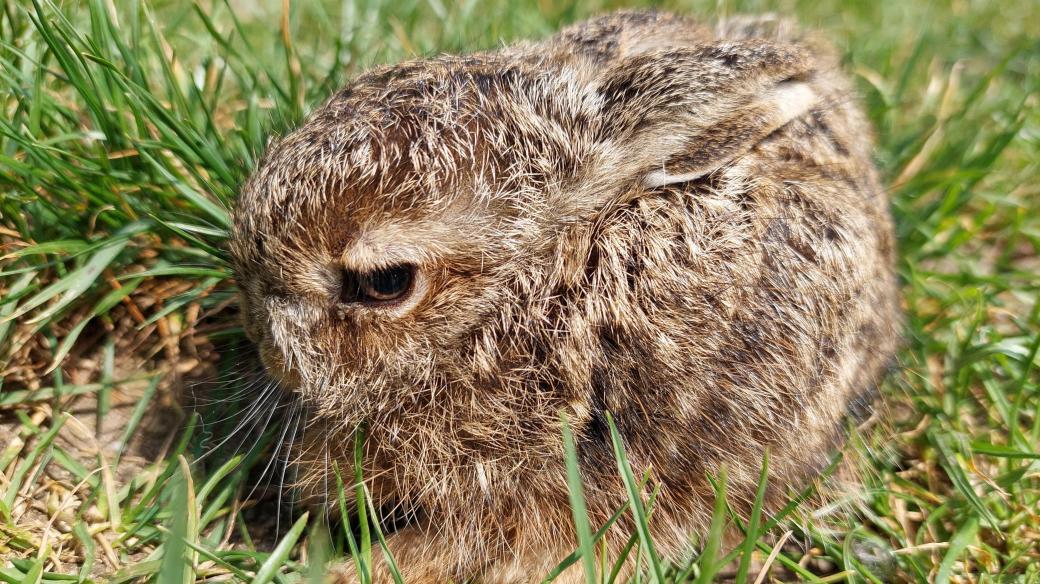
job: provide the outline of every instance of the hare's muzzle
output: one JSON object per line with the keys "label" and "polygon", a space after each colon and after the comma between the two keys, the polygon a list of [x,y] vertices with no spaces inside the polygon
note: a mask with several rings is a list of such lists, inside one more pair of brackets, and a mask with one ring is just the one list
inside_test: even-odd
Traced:
{"label": "hare's muzzle", "polygon": [[289,388],[294,388],[299,386],[300,382],[299,376],[293,369],[289,367],[282,352],[277,349],[269,338],[264,338],[258,345],[261,362],[268,374],[283,386]]}

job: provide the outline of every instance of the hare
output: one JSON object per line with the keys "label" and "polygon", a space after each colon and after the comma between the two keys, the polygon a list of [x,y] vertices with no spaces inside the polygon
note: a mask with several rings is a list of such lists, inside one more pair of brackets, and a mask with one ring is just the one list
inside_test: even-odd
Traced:
{"label": "hare", "polygon": [[[361,458],[366,487],[388,530],[388,545],[407,582],[537,582],[576,548],[561,431],[564,417],[573,429],[592,527],[602,525],[628,499],[613,456],[607,413],[612,416],[633,468],[658,490],[650,527],[658,553],[682,559],[709,523],[714,493],[708,478],[728,468],[730,501],[738,512],[749,511],[765,451],[770,450],[767,503],[776,510],[789,491],[817,477],[845,437],[849,415],[868,407],[898,344],[900,319],[889,203],[871,161],[871,132],[828,46],[771,17],[729,19],[711,28],[665,12],[619,12],[572,26],[551,38],[472,55],[439,57],[372,69],[333,96],[299,128],[273,143],[240,193],[231,243],[247,333],[257,343],[267,371],[307,407],[312,419],[292,446],[298,489],[315,505],[336,506],[334,466],[352,476],[356,432],[364,430]],[[626,514],[605,535],[608,550],[619,550],[633,531]],[[580,563],[562,574],[560,582],[583,581]],[[391,581],[385,567],[376,567],[375,582]]]}

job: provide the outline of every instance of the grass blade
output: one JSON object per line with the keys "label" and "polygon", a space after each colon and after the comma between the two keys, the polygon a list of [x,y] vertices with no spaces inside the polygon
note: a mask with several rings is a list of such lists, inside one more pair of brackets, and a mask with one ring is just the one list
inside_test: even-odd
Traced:
{"label": "grass blade", "polygon": [[[717,479],[714,483],[716,487],[715,500],[711,523],[706,539],[706,543],[699,559],[698,564],[700,571],[694,584],[707,584],[712,583],[721,565],[718,559],[722,544],[723,532],[726,521],[728,478],[727,468],[723,467],[719,473]],[[753,533],[749,531],[749,537]]]}
{"label": "grass blade", "polygon": [[285,563],[298,540],[306,528],[309,514],[305,511],[271,553],[261,566],[252,580],[252,584],[269,584],[283,568]]}
{"label": "grass blade", "polygon": [[955,534],[940,565],[935,581],[936,584],[948,584],[952,578],[954,564],[969,545],[975,541],[979,527],[979,522],[977,518],[970,518]]}
{"label": "grass blade", "polygon": [[750,517],[746,526],[742,557],[738,568],[735,580],[738,584],[743,584],[747,581],[751,560],[756,547],[755,542],[761,535],[759,530],[761,517],[768,481],[769,457],[768,447],[764,452],[757,490]]}
{"label": "grass blade", "polygon": [[635,522],[641,548],[651,570],[650,574],[651,582],[658,583],[665,583],[663,566],[656,552],[649,529],[647,514],[629,463],[622,440],[616,426],[612,415],[608,413],[607,419],[616,461],[629,498],[629,506]]}
{"label": "grass blade", "polygon": [[561,423],[563,435],[569,498],[578,541],[579,550],[586,583],[593,584],[597,581],[597,574],[594,550],[595,543],[592,537],[588,513],[585,502],[581,476],[577,459],[577,454],[573,435],[566,417],[561,415]]}

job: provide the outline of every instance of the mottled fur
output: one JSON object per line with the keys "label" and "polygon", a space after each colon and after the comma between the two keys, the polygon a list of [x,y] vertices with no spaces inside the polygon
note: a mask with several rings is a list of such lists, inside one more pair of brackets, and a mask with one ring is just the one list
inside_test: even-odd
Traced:
{"label": "mottled fur", "polygon": [[[895,347],[899,319],[888,202],[870,161],[870,131],[827,49],[774,19],[738,19],[707,27],[663,13],[626,12],[575,25],[547,40],[479,54],[419,60],[368,71],[336,95],[297,130],[275,143],[241,193],[232,243],[248,326],[269,368],[309,406],[314,415],[295,451],[300,489],[320,505],[329,489],[331,461],[353,468],[353,432],[365,424],[364,472],[376,504],[404,524],[388,539],[408,582],[478,581],[491,583],[537,581],[575,548],[564,470],[560,415],[564,411],[575,428],[590,513],[600,524],[627,499],[613,461],[605,414],[613,413],[633,465],[661,488],[651,526],[658,550],[675,559],[689,552],[690,535],[705,531],[714,494],[705,477],[727,466],[734,507],[746,511],[765,449],[771,449],[770,503],[817,474],[841,439],[846,411],[879,381]],[[341,304],[341,272],[402,262],[419,265],[420,280],[413,300],[393,308]],[[607,538],[616,550],[630,526],[625,520]],[[576,566],[564,578],[581,579]]]}

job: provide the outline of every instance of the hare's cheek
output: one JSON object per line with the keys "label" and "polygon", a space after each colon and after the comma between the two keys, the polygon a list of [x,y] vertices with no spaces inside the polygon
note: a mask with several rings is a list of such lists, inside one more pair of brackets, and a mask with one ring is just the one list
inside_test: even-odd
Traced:
{"label": "hare's cheek", "polygon": [[284,354],[268,339],[264,339],[258,345],[259,352],[261,360],[268,374],[283,385],[289,388],[297,388],[300,384],[299,374],[294,369],[290,367]]}

